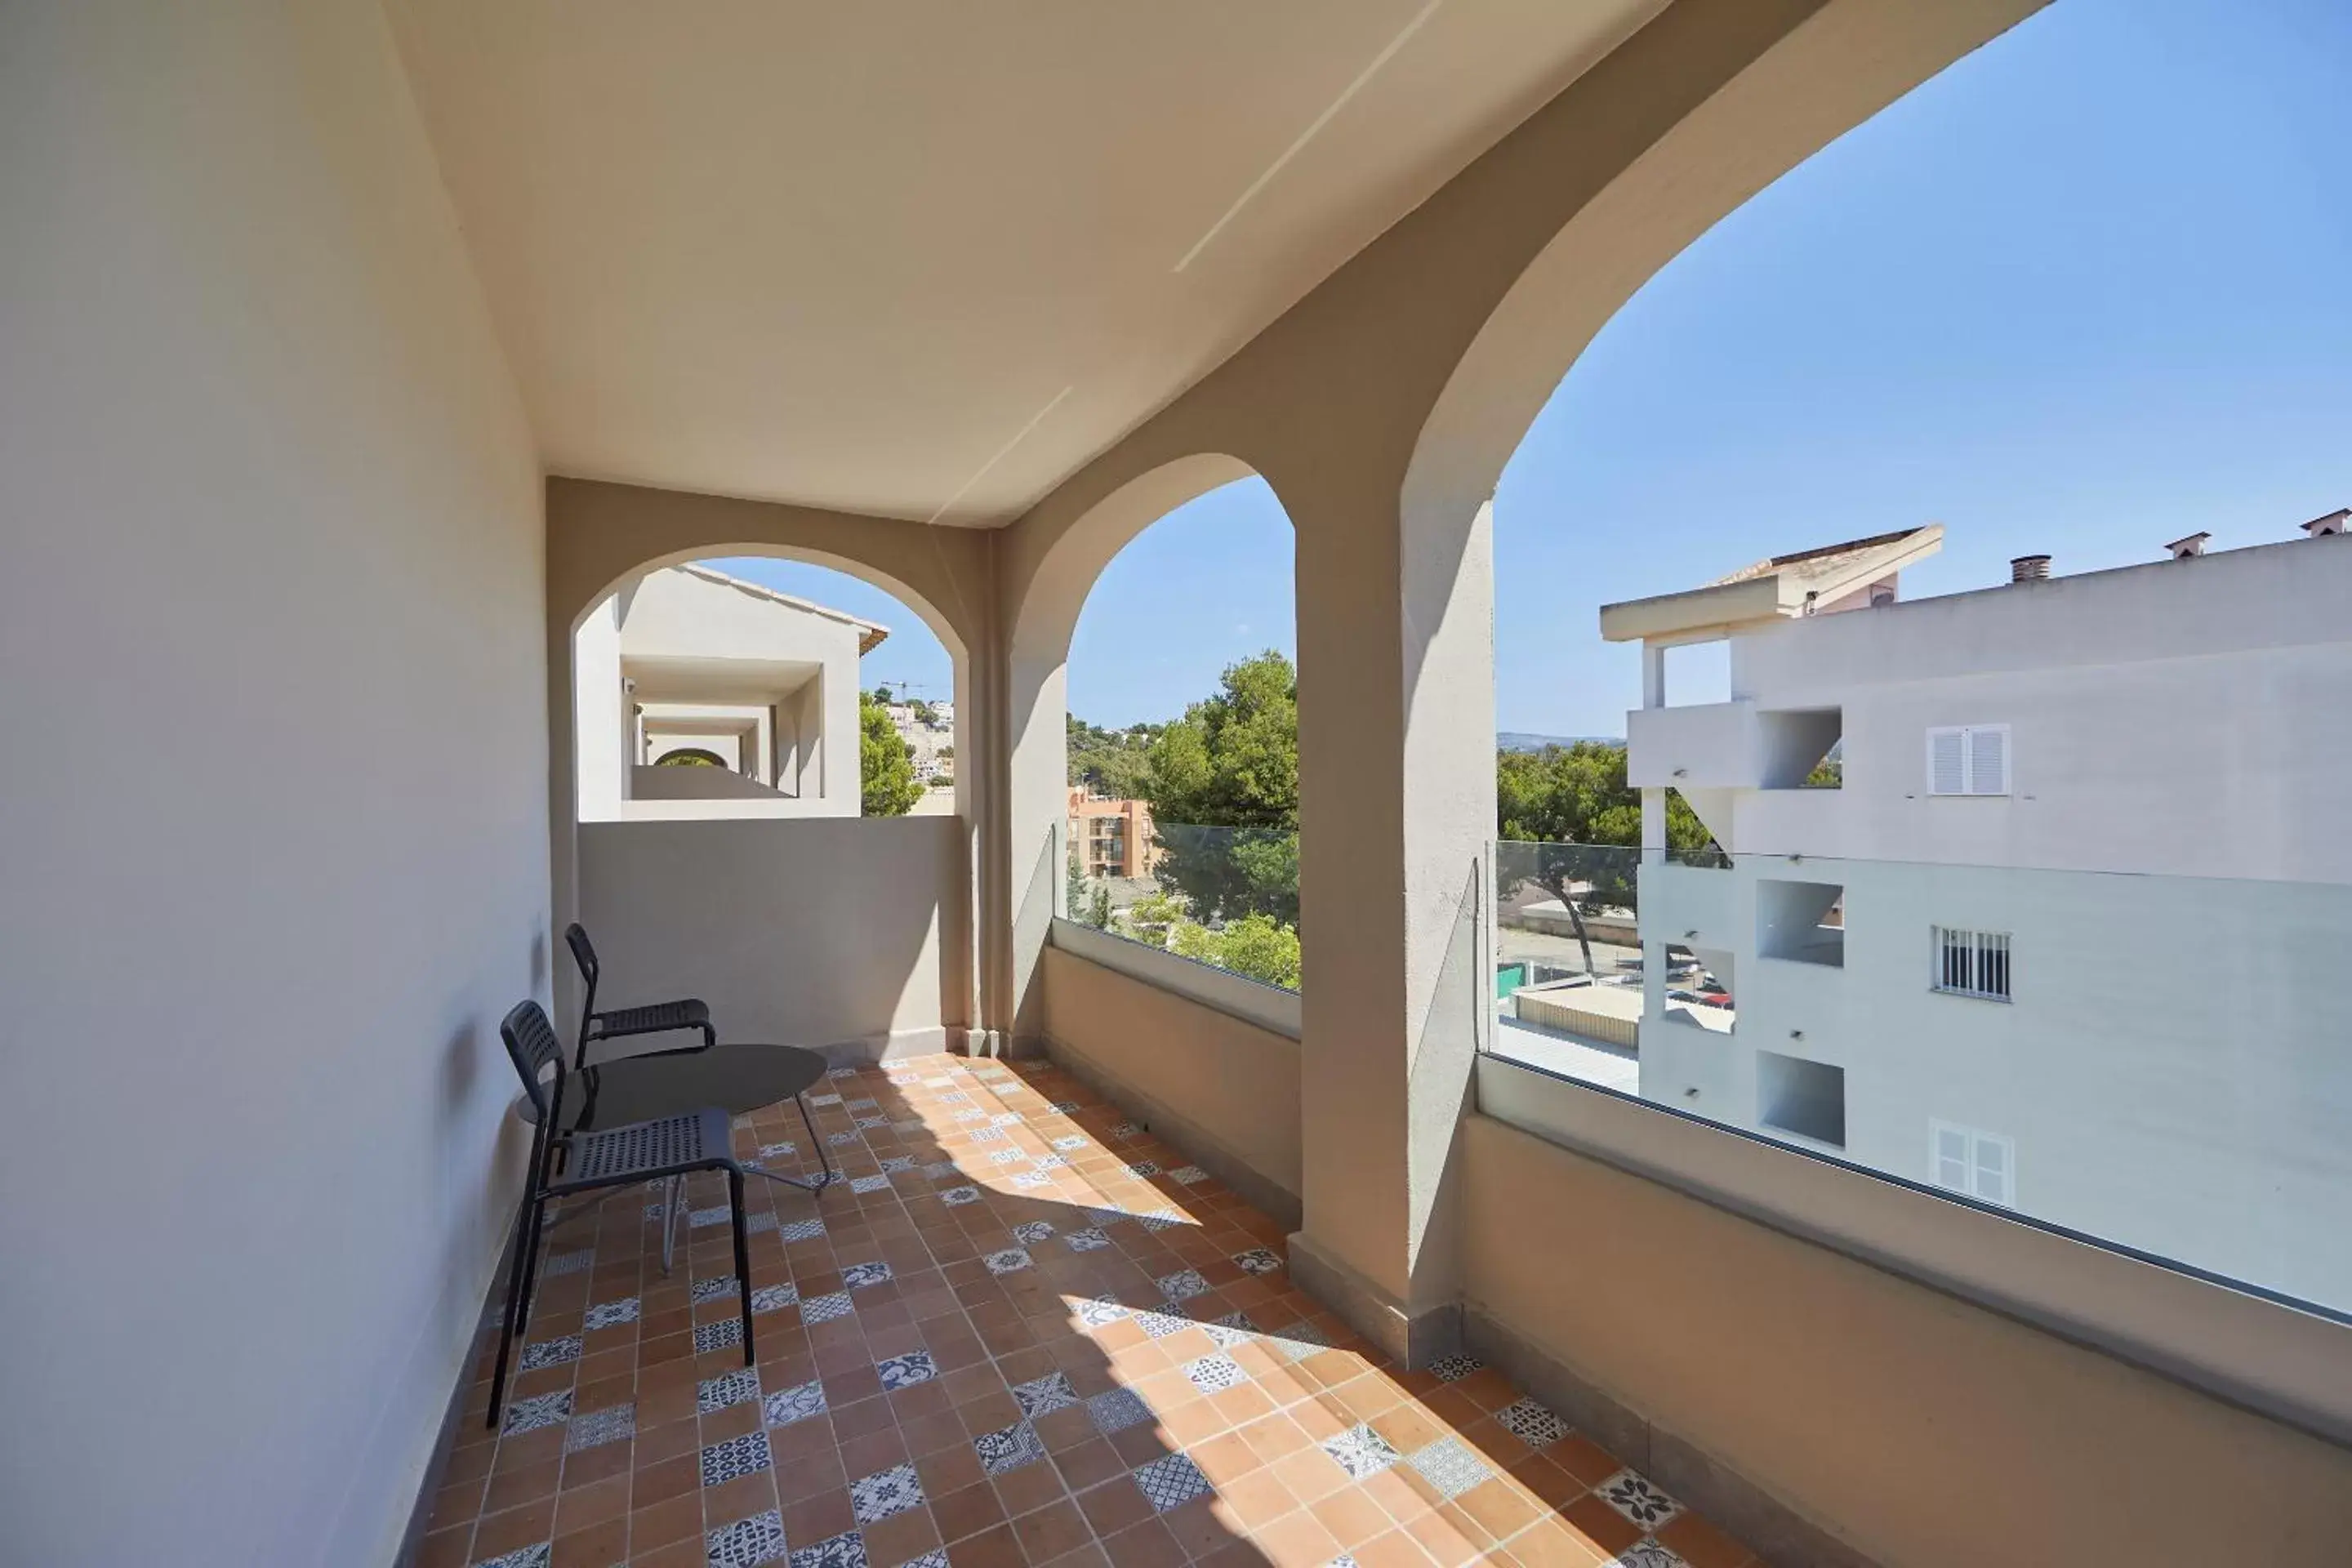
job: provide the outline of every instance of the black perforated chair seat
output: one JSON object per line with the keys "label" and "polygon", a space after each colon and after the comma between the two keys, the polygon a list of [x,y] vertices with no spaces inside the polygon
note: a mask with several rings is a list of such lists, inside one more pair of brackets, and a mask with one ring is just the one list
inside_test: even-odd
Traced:
{"label": "black perforated chair seat", "polygon": [[710,1019],[709,1008],[700,999],[684,999],[646,1005],[618,1009],[594,1015],[591,1023],[591,1037],[609,1037],[703,1027]]}
{"label": "black perforated chair seat", "polygon": [[698,1111],[596,1131],[574,1133],[561,1147],[562,1166],[546,1185],[551,1194],[663,1177],[724,1165],[730,1154],[730,1118],[720,1108],[708,1108]]}

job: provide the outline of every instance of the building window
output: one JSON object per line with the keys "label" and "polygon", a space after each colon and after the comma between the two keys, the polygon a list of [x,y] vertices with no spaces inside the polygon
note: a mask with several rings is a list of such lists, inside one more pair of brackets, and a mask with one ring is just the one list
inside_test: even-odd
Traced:
{"label": "building window", "polygon": [[2007,795],[2011,794],[2010,726],[2002,725],[1937,727],[1927,731],[1927,793],[1931,795]]}
{"label": "building window", "polygon": [[1950,994],[2006,1002],[2011,999],[2011,934],[1938,926],[1931,926],[1931,988]]}
{"label": "building window", "polygon": [[1757,1054],[1758,1121],[1765,1127],[1837,1147],[1843,1147],[1846,1140],[1844,1069],[1841,1067],[1761,1049]]}
{"label": "building window", "polygon": [[2008,1137],[1936,1120],[1931,1122],[1930,1173],[1935,1185],[2004,1207],[2014,1207],[2014,1141]]}

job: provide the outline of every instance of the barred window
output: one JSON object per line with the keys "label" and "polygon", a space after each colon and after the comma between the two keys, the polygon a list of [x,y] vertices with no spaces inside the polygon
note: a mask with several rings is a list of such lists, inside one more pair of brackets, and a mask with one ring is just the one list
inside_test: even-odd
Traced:
{"label": "barred window", "polygon": [[1948,993],[2003,1001],[2011,1000],[2011,939],[2010,934],[1938,926],[1931,928],[1931,988]]}

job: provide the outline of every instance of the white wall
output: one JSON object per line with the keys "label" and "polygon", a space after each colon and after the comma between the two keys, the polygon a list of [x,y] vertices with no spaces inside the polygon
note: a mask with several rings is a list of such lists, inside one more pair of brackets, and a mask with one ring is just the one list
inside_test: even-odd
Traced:
{"label": "white wall", "polygon": [[[541,483],[532,445],[377,6],[366,0],[268,5],[15,5],[0,17],[0,1559],[28,1563],[383,1564],[395,1547],[489,1279],[520,1158],[505,1117],[514,1084],[494,1026],[509,1004],[546,985],[548,892]],[[239,713],[294,721],[260,768]]]}
{"label": "white wall", "polygon": [[[1731,848],[1740,851],[2352,883],[2352,831],[2342,805],[2352,754],[2352,539],[2338,535],[1801,620],[1732,639],[1734,692],[1765,710],[1832,706],[1843,709],[1843,785],[1832,806],[1803,792],[1766,792],[1740,800]],[[2004,798],[1929,797],[1925,791],[1925,735],[1929,725],[2011,724],[2013,795]]]}
{"label": "white wall", "polygon": [[580,832],[580,918],[593,936],[604,971],[599,1005],[624,1005],[695,994],[709,1004],[720,1039],[856,1048],[864,1057],[946,1048],[945,1028],[967,1023],[954,999],[966,996],[963,824],[956,817],[640,820],[583,824]]}

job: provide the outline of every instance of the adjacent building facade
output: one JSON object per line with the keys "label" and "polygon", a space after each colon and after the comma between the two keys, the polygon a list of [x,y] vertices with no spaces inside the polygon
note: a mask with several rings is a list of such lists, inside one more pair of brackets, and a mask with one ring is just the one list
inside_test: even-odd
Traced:
{"label": "adjacent building facade", "polygon": [[[2304,1298],[2339,1301],[2352,1287],[2352,1248],[2312,1247],[2352,1221],[2352,1035],[2336,975],[2352,936],[2352,836],[2344,804],[2352,768],[2352,550],[2337,515],[2307,526],[2314,538],[2204,555],[2201,538],[2178,542],[2175,559],[2064,578],[2028,557],[2008,585],[1901,603],[1896,574],[1940,544],[1932,527],[1766,562],[1696,592],[1604,608],[1603,636],[1644,643],[1645,706],[1629,715],[1629,780],[1643,791],[1649,845],[1639,889],[1645,983],[1639,1082],[1644,1098]],[[1669,707],[1664,649],[1710,639],[1729,641],[1729,701]],[[1733,995],[1731,1031],[1701,1029],[1667,979],[1669,947],[1689,949]],[[1727,868],[1666,863],[1662,824],[1666,789],[1679,789],[1730,856]]]}
{"label": "adjacent building facade", "polygon": [[1092,795],[1083,785],[1073,785],[1068,794],[1069,841],[1085,875],[1091,879],[1128,879],[1149,876],[1157,859],[1150,805],[1141,800],[1104,798]]}
{"label": "adjacent building facade", "polygon": [[700,566],[682,565],[650,572],[593,609],[574,636],[578,784],[583,821],[635,815],[750,815],[856,816],[861,809],[858,706],[859,659],[889,635],[877,625]]}

